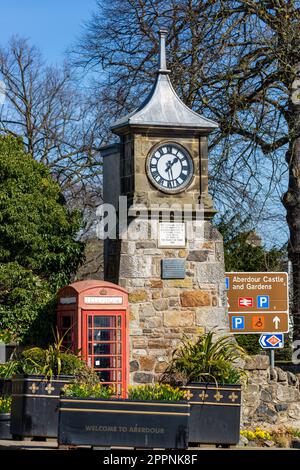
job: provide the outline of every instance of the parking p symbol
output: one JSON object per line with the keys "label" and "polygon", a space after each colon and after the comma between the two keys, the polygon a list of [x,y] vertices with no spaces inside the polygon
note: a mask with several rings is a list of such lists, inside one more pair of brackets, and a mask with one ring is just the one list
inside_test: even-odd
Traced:
{"label": "parking p symbol", "polygon": [[257,307],[260,308],[269,308],[269,295],[261,295],[257,296]]}
{"label": "parking p symbol", "polygon": [[245,327],[245,317],[243,316],[232,316],[232,330],[243,330]]}

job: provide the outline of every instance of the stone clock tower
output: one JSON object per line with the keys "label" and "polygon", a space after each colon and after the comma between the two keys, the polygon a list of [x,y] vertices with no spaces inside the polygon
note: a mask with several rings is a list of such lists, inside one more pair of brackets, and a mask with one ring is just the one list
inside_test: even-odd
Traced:
{"label": "stone clock tower", "polygon": [[165,369],[169,356],[184,333],[193,336],[216,327],[220,334],[228,331],[225,294],[223,246],[222,237],[212,225],[211,220],[215,212],[208,190],[208,167],[207,144],[208,135],[218,127],[216,123],[192,111],[178,97],[171,84],[166,63],[165,41],[166,31],[160,30],[160,62],[156,80],[151,92],[139,108],[113,124],[112,131],[120,137],[120,143],[103,149],[104,181],[104,202],[112,203],[117,209],[119,221],[128,220],[117,233],[117,240],[105,240],[105,278],[119,284],[129,291],[130,313],[129,329],[131,383],[150,383],[156,380]]}

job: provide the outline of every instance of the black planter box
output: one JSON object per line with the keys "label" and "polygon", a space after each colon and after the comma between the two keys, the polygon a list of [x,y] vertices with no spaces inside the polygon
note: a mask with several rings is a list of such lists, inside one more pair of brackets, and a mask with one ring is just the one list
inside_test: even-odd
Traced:
{"label": "black planter box", "polygon": [[1,396],[8,395],[10,396],[12,393],[12,380],[10,379],[2,379],[1,377],[0,382],[0,394]]}
{"label": "black planter box", "polygon": [[189,403],[191,407],[189,425],[189,443],[230,445],[234,445],[238,443],[240,438],[240,422],[241,400],[241,385],[224,385],[216,386],[216,384],[206,383],[191,383],[183,388],[190,391]]}
{"label": "black planter box", "polygon": [[188,447],[188,432],[189,406],[188,402],[139,401],[126,399],[88,399],[62,398],[60,402],[58,444],[68,445],[115,446],[141,448],[152,448],[183,449]]}
{"label": "black planter box", "polygon": [[37,375],[19,375],[12,378],[12,398],[11,421],[11,433],[15,438],[24,437],[57,437],[59,400],[62,387],[67,383],[72,382],[73,376],[61,376],[53,377],[52,380],[46,380],[43,376]]}
{"label": "black planter box", "polygon": [[10,413],[0,413],[0,440],[5,440],[12,439],[12,436],[10,431],[11,415]]}

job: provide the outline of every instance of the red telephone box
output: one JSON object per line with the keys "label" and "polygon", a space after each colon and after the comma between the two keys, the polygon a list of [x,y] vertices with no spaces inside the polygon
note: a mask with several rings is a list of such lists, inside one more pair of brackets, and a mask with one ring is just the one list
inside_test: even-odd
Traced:
{"label": "red telephone box", "polygon": [[60,334],[64,336],[63,345],[75,352],[79,350],[84,361],[99,373],[103,383],[114,386],[118,395],[125,396],[128,382],[129,364],[128,337],[128,293],[119,286],[102,280],[89,280],[76,282],[61,289],[58,294],[57,324]]}

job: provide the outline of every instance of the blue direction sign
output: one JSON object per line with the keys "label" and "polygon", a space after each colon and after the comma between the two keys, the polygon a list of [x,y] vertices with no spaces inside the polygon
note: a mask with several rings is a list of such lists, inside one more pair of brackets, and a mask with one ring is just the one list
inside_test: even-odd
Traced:
{"label": "blue direction sign", "polygon": [[284,335],[279,333],[273,334],[274,333],[270,333],[268,334],[262,334],[259,339],[259,343],[262,348],[265,349],[276,349],[283,348],[284,346]]}

